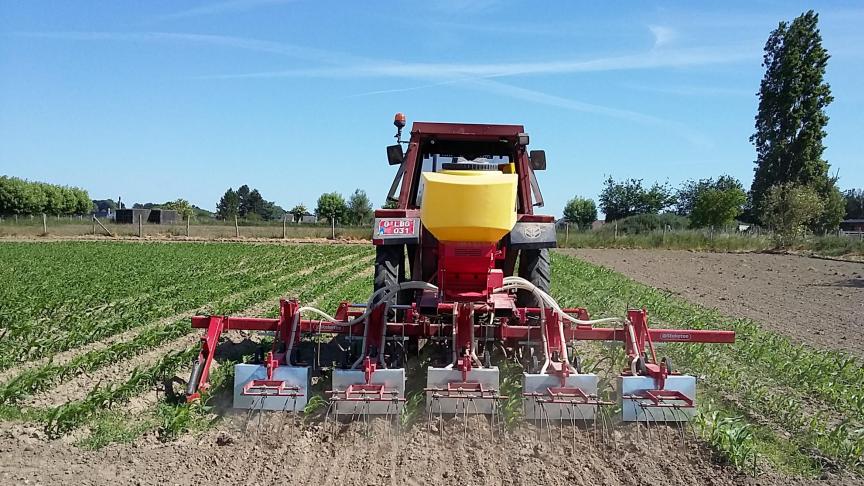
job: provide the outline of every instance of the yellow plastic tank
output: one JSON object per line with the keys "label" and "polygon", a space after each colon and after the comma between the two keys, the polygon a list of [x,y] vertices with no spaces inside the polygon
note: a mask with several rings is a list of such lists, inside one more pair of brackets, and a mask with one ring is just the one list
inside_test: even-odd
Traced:
{"label": "yellow plastic tank", "polygon": [[421,205],[421,219],[424,226],[440,241],[463,242],[497,242],[514,227],[517,217],[516,213],[517,175],[493,171],[461,170],[445,170],[439,173],[429,172],[422,173],[424,187]]}

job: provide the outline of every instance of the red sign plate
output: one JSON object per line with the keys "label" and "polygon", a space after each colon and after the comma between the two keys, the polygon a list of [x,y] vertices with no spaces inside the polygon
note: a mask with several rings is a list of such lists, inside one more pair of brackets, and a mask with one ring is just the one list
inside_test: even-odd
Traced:
{"label": "red sign plate", "polygon": [[378,221],[377,236],[407,236],[414,235],[415,231],[415,219],[382,219]]}

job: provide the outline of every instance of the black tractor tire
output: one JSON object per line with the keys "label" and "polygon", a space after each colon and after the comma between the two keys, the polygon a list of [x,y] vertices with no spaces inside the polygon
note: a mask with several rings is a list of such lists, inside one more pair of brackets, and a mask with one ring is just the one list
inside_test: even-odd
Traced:
{"label": "black tractor tire", "polygon": [[[551,279],[551,275],[550,256],[548,248],[536,249],[520,250],[518,269],[520,277],[527,280],[544,292],[548,293],[550,289]],[[539,307],[540,303],[536,296],[531,292],[519,289],[517,293],[517,307]]]}
{"label": "black tractor tire", "polygon": [[[374,291],[404,281],[404,245],[378,245],[376,248],[376,254],[374,280]],[[395,293],[390,299],[391,306],[397,303],[397,297]]]}

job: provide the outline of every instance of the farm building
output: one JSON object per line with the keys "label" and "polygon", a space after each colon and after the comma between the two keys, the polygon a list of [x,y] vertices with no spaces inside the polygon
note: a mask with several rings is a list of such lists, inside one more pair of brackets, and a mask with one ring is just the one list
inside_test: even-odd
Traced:
{"label": "farm building", "polygon": [[154,209],[120,209],[116,211],[116,223],[121,224],[130,224],[139,223],[139,217],[141,222],[146,222],[152,224],[172,224],[180,221],[181,219],[178,212],[174,210]]}

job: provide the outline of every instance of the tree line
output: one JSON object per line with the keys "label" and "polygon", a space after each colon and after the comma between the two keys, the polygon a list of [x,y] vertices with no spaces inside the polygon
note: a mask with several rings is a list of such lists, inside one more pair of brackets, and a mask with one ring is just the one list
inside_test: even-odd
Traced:
{"label": "tree line", "polygon": [[[287,216],[294,222],[300,222],[304,216],[310,214],[305,204],[301,203],[287,211],[270,201],[265,200],[258,189],[250,189],[248,185],[242,185],[236,191],[229,187],[218,203],[216,216],[221,219],[232,219],[236,216],[241,218],[267,220],[279,220]],[[319,197],[313,213],[320,221],[334,222],[338,224],[361,225],[372,223],[373,207],[365,191],[358,189],[347,200],[338,192],[325,193]]]}
{"label": "tree line", "polygon": [[325,219],[329,222],[337,224],[364,225],[371,223],[373,215],[373,207],[365,191],[357,188],[347,201],[341,194],[337,192],[322,194],[318,199],[315,211],[316,216],[320,219]]}
{"label": "tree line", "polygon": [[0,176],[0,214],[6,215],[31,214],[72,215],[89,214],[93,208],[93,203],[86,191],[80,188],[30,181],[15,177]]}
{"label": "tree line", "polygon": [[[640,179],[616,181],[609,176],[599,197],[600,208],[608,221],[636,215],[669,212],[688,217],[692,227],[724,226],[738,219],[767,226],[786,236],[800,236],[804,231],[822,232],[835,231],[843,218],[864,218],[864,191],[855,189],[842,193],[837,186],[838,177],[829,173],[830,166],[823,156],[828,117],[825,110],[833,100],[830,85],[823,79],[830,55],[823,46],[818,26],[818,14],[811,10],[788,22],[782,21],[770,34],[764,49],[763,66],[766,72],[760,84],[758,109],[755,119],[755,132],[750,138],[756,149],[754,177],[749,191],[745,191],[741,182],[730,176],[685,182],[676,192],[666,183],[645,187]],[[597,218],[593,200],[576,197],[564,207],[565,220],[587,225]]]}
{"label": "tree line", "polygon": [[237,217],[248,219],[271,220],[277,220],[282,218],[286,214],[285,210],[273,202],[265,200],[258,189],[252,189],[247,185],[243,184],[236,191],[230,188],[226,191],[217,204],[217,217],[225,220]]}

